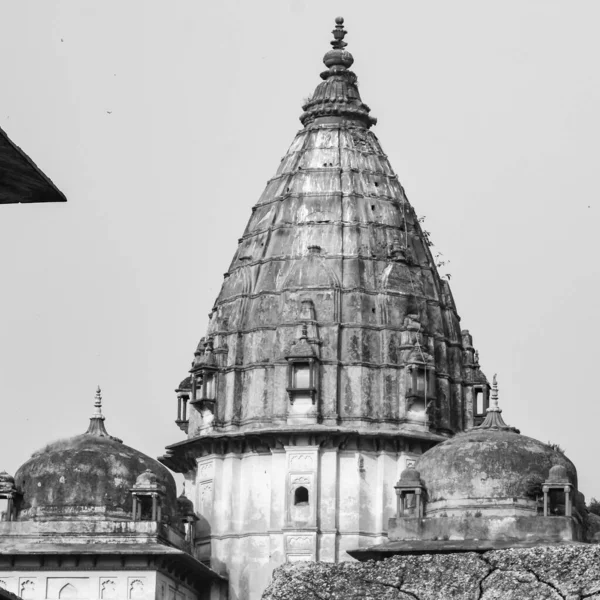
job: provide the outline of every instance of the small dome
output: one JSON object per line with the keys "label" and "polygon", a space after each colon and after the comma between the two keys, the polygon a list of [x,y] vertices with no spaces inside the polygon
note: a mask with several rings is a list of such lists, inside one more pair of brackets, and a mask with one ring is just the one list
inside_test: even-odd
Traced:
{"label": "small dome", "polygon": [[182,493],[177,499],[177,503],[179,512],[181,516],[186,517],[191,516],[196,517],[194,507],[192,501],[188,498]]}
{"label": "small dome", "polygon": [[117,520],[130,519],[132,509],[131,490],[140,479],[150,480],[164,488],[166,493],[163,503],[163,514],[174,518],[176,514],[176,486],[171,473],[162,465],[152,458],[110,437],[84,434],[52,443],[36,453],[20,467],[15,476],[17,486],[23,494],[17,520],[64,520],[86,518]]}
{"label": "small dome", "polygon": [[14,490],[15,486],[15,480],[10,474],[3,470],[0,474],[0,491],[10,491]]}
{"label": "small dome", "polygon": [[568,481],[577,487],[577,472],[572,462],[560,452],[541,442],[508,429],[482,429],[474,428],[434,447],[423,454],[417,462],[428,495],[427,515],[437,511],[474,510],[480,508],[518,505],[532,509],[553,464],[559,466],[565,477],[562,481]]}
{"label": "small dome", "polygon": [[184,380],[181,381],[177,389],[177,391],[182,391],[191,390],[192,386],[192,380],[191,376],[187,376]]}
{"label": "small dome", "polygon": [[14,483],[14,477],[12,477],[9,473],[5,471],[1,471],[0,474],[0,485],[3,483]]}
{"label": "small dome", "polygon": [[177,511],[175,482],[170,472],[156,460],[126,445],[119,439],[109,435],[105,429],[101,394],[98,388],[94,405],[95,410],[86,433],[54,442],[34,453],[31,458],[20,467],[15,476],[16,486],[23,495],[18,507],[17,520],[22,521],[35,520],[39,521],[80,519],[109,520],[129,520],[132,515],[132,489],[138,481],[152,481],[164,494],[162,513],[167,519],[176,519]]}
{"label": "small dome", "polygon": [[134,487],[137,488],[146,488],[157,487],[157,475],[147,468],[144,472],[137,477]]}
{"label": "small dome", "polygon": [[413,483],[419,484],[421,479],[420,472],[413,468],[405,468],[401,473],[399,483]]}
{"label": "small dome", "polygon": [[561,483],[569,481],[567,471],[564,465],[560,464],[556,464],[550,468],[550,469],[547,481],[554,483]]}

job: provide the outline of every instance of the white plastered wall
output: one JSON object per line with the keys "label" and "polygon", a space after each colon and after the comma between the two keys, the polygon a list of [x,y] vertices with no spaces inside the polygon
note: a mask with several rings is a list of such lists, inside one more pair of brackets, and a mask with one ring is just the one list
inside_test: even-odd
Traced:
{"label": "white plastered wall", "polygon": [[[211,566],[230,580],[230,600],[258,600],[270,580],[273,569],[286,562],[314,560],[335,562],[353,560],[345,551],[382,542],[386,539],[388,519],[395,515],[396,501],[394,486],[401,472],[417,455],[387,451],[344,450],[313,445],[297,445],[274,449],[268,453],[230,453],[223,456],[211,455],[198,459],[195,503],[198,510],[210,523]],[[303,484],[309,491],[309,507],[299,516],[294,510],[294,488]],[[200,538],[197,549],[204,544]]]}

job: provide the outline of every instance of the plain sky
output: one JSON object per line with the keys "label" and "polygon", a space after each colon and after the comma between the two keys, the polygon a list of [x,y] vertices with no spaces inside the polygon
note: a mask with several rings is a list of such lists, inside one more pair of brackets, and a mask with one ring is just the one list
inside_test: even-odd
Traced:
{"label": "plain sky", "polygon": [[1,431],[0,468],[13,473],[35,450],[54,439],[86,430],[97,383],[102,386],[107,430],[152,457],[185,436],[176,426],[175,386],[184,377],[252,208],[300,126],[301,103],[318,84],[336,15],[343,14],[363,98],[379,121],[374,130],[434,243],[434,253],[442,252],[463,326],[472,332],[485,374],[498,373],[503,417],[527,435],[560,444],[578,467],[581,492],[600,498],[598,420],[599,267],[600,59],[600,4],[597,0],[409,1],[254,0],[250,1],[144,0],[0,0],[0,124],[67,196],[68,204],[3,206],[0,227],[2,274],[0,357]]}

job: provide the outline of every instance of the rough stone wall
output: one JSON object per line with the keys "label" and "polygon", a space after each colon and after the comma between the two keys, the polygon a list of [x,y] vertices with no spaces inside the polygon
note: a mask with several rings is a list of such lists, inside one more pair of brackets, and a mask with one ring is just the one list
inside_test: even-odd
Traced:
{"label": "rough stone wall", "polygon": [[263,600],[303,600],[364,599],[391,600],[569,600],[600,599],[600,546],[580,544],[499,550],[480,554],[475,553],[399,556],[376,562],[328,564],[314,563],[299,565],[287,565],[275,571],[273,582],[263,595]]}

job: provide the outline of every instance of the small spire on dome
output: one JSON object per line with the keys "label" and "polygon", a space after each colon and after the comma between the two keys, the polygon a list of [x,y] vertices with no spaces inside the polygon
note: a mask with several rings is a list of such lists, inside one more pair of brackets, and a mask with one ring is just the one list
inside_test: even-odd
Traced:
{"label": "small spire on dome", "polygon": [[98,384],[95,396],[94,407],[94,412],[90,419],[90,423],[86,432],[86,434],[102,437],[106,437],[122,443],[122,440],[109,434],[106,429],[104,423],[105,418],[102,412],[102,398],[100,386]]}
{"label": "small spire on dome", "polygon": [[344,18],[340,16],[335,19],[336,24],[335,28],[332,32],[334,39],[330,43],[334,49],[338,49],[343,50],[347,45],[347,43],[343,41],[345,36],[347,32],[344,28]]}
{"label": "small spire on dome", "polygon": [[103,420],[105,418],[102,413],[102,400],[101,389],[98,384],[96,392],[94,406],[94,412],[91,418],[95,418]]}
{"label": "small spire on dome", "polygon": [[501,416],[502,410],[499,408],[497,374],[494,374],[490,399],[490,405],[487,409],[486,417],[480,425],[472,428],[477,430],[486,429],[512,431],[516,433],[520,433],[519,430],[506,424]]}
{"label": "small spire on dome", "polygon": [[498,391],[497,374],[494,374],[490,399],[490,406],[487,411],[491,411],[502,412],[499,406],[498,396],[499,397]]}

